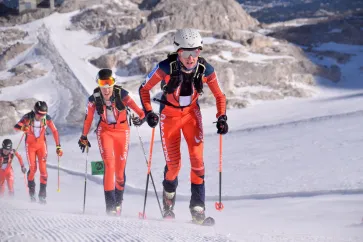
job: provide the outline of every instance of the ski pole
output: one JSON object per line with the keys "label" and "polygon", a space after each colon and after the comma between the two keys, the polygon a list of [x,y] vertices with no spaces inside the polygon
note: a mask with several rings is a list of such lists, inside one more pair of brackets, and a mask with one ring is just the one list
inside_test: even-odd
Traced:
{"label": "ski pole", "polygon": [[16,153],[24,137],[25,133],[23,133],[17,147],[15,151],[15,153]]}
{"label": "ski pole", "polygon": [[150,175],[151,171],[151,163],[153,147],[154,140],[155,128],[152,128],[152,134],[150,143],[149,158],[148,163],[147,178],[145,192],[144,202],[143,213],[139,213],[139,217],[145,219],[146,217],[145,213],[146,205],[147,195],[149,180]]}
{"label": "ski pole", "polygon": [[58,185],[57,192],[60,192],[60,158],[58,155]]}
{"label": "ski pole", "polygon": [[219,202],[216,202],[215,205],[216,210],[221,211],[223,210],[224,206],[221,200],[222,200],[221,195],[222,177],[222,140],[222,134],[220,134],[219,143]]}
{"label": "ski pole", "polygon": [[86,194],[87,178],[87,174],[88,158],[88,154],[89,148],[87,144],[86,149],[86,160],[85,175],[84,191],[83,211],[83,215],[85,212],[85,208],[86,198]]}
{"label": "ski pole", "polygon": [[[162,212],[162,211],[158,195],[156,189],[156,188],[153,177],[151,171],[150,172],[150,176],[153,186],[155,194],[158,204],[161,214],[163,217]],[[146,154],[143,143],[141,136],[139,132],[139,129],[137,125],[136,127],[138,134],[140,142],[140,145],[142,149],[147,166],[148,164],[147,156]]]}

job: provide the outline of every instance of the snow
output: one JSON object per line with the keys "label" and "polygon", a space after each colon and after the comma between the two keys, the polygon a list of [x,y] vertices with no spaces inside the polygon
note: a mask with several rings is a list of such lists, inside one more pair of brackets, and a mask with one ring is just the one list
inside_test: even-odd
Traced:
{"label": "snow", "polygon": [[[190,194],[189,172],[190,168],[186,144],[182,141],[182,160],[175,212],[177,217],[175,221],[161,221],[158,205],[150,183],[146,210],[147,220],[138,219],[138,213],[142,211],[147,168],[135,127],[131,128],[129,155],[126,169],[127,183],[121,218],[106,217],[103,193],[102,176],[88,176],[87,189],[86,213],[82,214],[86,154],[81,153],[77,144],[81,130],[70,130],[61,133],[61,143],[65,154],[60,160],[61,191],[57,193],[57,159],[52,135],[47,136],[48,144],[48,202],[46,206],[29,203],[22,174],[18,162],[13,162],[15,181],[15,195],[13,199],[6,197],[0,200],[0,241],[170,241],[267,241],[363,241],[361,218],[363,214],[362,202],[363,198],[362,128],[361,121],[363,117],[361,75],[358,69],[362,62],[363,51],[361,46],[343,45],[328,43],[315,48],[317,50],[332,50],[355,54],[348,63],[340,66],[345,79],[342,83],[332,84],[328,80],[318,79],[317,96],[305,99],[290,98],[276,101],[259,103],[245,109],[232,109],[227,111],[230,132],[223,137],[223,169],[222,192],[225,209],[221,212],[215,211],[214,204],[218,197],[218,138],[215,127],[215,108],[202,108],[204,132],[206,178],[206,213],[215,218],[217,223],[214,227],[203,227],[190,224],[189,204]],[[83,31],[68,31],[69,17],[76,13],[62,14],[56,13],[40,21],[19,28],[33,28],[31,39],[39,35],[39,42],[50,42],[47,46],[51,52],[56,52],[50,62],[41,58],[37,59],[47,70],[65,68],[60,81],[50,81],[56,76],[54,72],[16,87],[2,88],[0,100],[15,100],[21,97],[34,97],[51,101],[51,115],[61,118],[68,113],[71,107],[80,103],[69,99],[70,91],[82,87],[86,90],[79,93],[79,98],[86,99],[87,95],[94,87],[95,68],[86,61],[105,50],[86,45],[95,37]],[[160,134],[156,132],[152,164],[152,172],[159,196],[162,190],[163,169],[165,164],[160,141]],[[96,137],[93,132],[88,136],[92,145],[87,162],[100,160]],[[151,130],[145,123],[139,130],[146,149],[148,151]],[[246,52],[246,60],[263,63],[271,57]],[[18,145],[21,134],[5,136]],[[22,141],[19,151],[26,163],[25,147]],[[205,44],[221,41],[213,38],[206,38]],[[223,58],[232,58],[231,52],[222,52]],[[135,77],[119,78],[121,82],[130,81]],[[337,64],[331,59],[325,59],[327,65]],[[43,32],[36,29],[44,23],[46,27]],[[152,44],[157,43],[161,35],[152,40]],[[39,189],[39,172],[35,179]],[[237,46],[241,46],[232,42],[224,42]],[[69,70],[63,66],[63,62],[68,65]]]}

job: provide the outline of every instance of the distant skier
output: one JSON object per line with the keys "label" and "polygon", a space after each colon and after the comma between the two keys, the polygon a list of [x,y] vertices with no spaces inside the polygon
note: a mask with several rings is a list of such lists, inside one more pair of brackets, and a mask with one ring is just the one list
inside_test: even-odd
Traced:
{"label": "distant skier", "polygon": [[130,129],[127,118],[127,107],[129,107],[138,114],[140,124],[144,117],[144,113],[136,104],[130,96],[128,92],[120,86],[116,85],[116,81],[111,69],[101,69],[98,73],[96,79],[98,86],[90,97],[89,97],[82,135],[78,143],[83,153],[87,146],[92,147],[87,137],[96,111],[100,118],[98,124],[96,133],[100,152],[104,163],[104,191],[107,215],[120,215],[126,178],[125,175],[125,168],[127,159],[130,133]]}
{"label": "distant skier", "polygon": [[24,132],[26,136],[25,140],[27,156],[29,164],[29,170],[27,174],[28,180],[29,194],[32,201],[36,201],[35,196],[35,184],[34,177],[37,170],[37,166],[36,157],[38,161],[40,173],[40,187],[38,196],[40,203],[46,203],[46,193],[47,177],[48,177],[46,165],[47,155],[47,147],[45,134],[47,126],[51,129],[56,145],[56,154],[61,157],[63,153],[60,143],[58,132],[51,118],[47,113],[48,109],[46,102],[42,101],[35,102],[34,110],[24,115],[20,121],[14,126],[15,129]]}
{"label": "distant skier", "polygon": [[21,171],[25,174],[26,170],[21,155],[13,149],[12,142],[10,139],[4,139],[2,143],[2,147],[0,150],[0,195],[3,195],[5,191],[5,182],[7,183],[9,195],[12,196],[14,195],[14,174],[12,166],[12,161],[16,155],[18,160],[21,167]]}
{"label": "distant skier", "polygon": [[160,130],[162,142],[162,146],[166,162],[163,185],[164,189],[163,194],[164,217],[175,217],[173,211],[178,183],[178,175],[181,165],[181,155],[180,151],[181,131],[188,145],[191,167],[190,178],[191,176],[191,198],[189,206],[193,221],[199,224],[204,223],[205,215],[205,199],[203,145],[203,132],[202,117],[198,102],[198,98],[203,92],[203,84],[206,83],[216,99],[217,113],[217,133],[222,134],[226,134],[228,130],[226,111],[226,99],[221,89],[214,69],[205,59],[200,56],[203,46],[203,41],[201,36],[197,30],[191,29],[182,29],[177,31],[174,37],[174,46],[176,52],[170,53],[166,59],[158,63],[148,76],[139,89],[140,96],[149,126],[153,128],[157,125],[159,120],[158,115],[153,112],[150,100],[150,90],[160,81],[163,92],[161,99],[153,99],[160,102]]}

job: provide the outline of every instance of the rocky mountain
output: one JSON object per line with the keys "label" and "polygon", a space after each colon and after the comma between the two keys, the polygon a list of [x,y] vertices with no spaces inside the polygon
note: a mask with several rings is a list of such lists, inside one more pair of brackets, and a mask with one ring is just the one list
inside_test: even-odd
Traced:
{"label": "rocky mountain", "polygon": [[[315,76],[320,76],[338,83],[341,78],[341,71],[338,65],[325,66],[314,63],[306,55],[306,51],[315,43],[332,40],[339,42],[361,44],[361,18],[335,17],[307,20],[299,25],[292,20],[290,22],[263,23],[248,14],[236,0],[196,0],[192,2],[184,0],[177,1],[171,0],[94,0],[88,1],[80,0],[78,1],[67,1],[59,8],[55,10],[61,14],[81,10],[71,16],[71,24],[66,28],[71,32],[84,30],[95,36],[88,44],[105,50],[85,61],[98,68],[113,68],[119,77],[127,77],[129,81],[122,84],[134,94],[147,73],[173,49],[172,45],[175,29],[189,27],[199,29],[205,40],[202,55],[215,67],[227,97],[228,107],[242,108],[256,101],[282,99],[286,97],[309,97],[314,95]],[[19,29],[16,24],[22,24],[52,14],[43,9],[38,11],[18,16],[0,18],[0,24],[6,26],[15,26],[6,28],[0,34],[0,88],[23,84],[48,75],[53,77],[52,81],[60,83],[66,92],[65,96],[75,104],[71,106],[68,113],[62,114],[68,123],[76,125],[83,117],[84,100],[76,90],[81,89],[82,96],[87,95],[81,83],[72,70],[53,45],[46,29],[40,26],[36,31],[39,36],[30,40],[29,35],[34,35],[34,30]],[[351,55],[342,53],[323,51],[316,54],[334,58],[342,63],[349,61]],[[200,101],[206,105],[214,105],[214,99],[207,87]],[[5,115],[13,114],[13,119],[17,119],[18,102],[7,102],[10,111]],[[29,52],[28,59],[14,62],[17,57]],[[46,69],[40,63],[45,58],[53,67]],[[2,133],[11,132],[12,127],[3,127]],[[65,80],[74,80],[71,87]],[[57,105],[65,105],[61,99]],[[159,91],[155,90],[152,95],[158,95]],[[298,46],[304,46],[308,49],[303,50]],[[41,58],[36,61],[31,57]]]}

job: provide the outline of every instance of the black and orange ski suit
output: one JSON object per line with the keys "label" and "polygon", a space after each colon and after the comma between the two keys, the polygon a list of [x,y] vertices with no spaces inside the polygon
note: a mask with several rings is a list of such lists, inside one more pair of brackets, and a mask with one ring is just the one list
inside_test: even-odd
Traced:
{"label": "black and orange ski suit", "polygon": [[3,149],[0,149],[0,195],[3,195],[5,191],[5,181],[7,182],[8,190],[9,194],[12,195],[14,194],[14,185],[13,187],[14,181],[13,170],[12,165],[12,161],[16,155],[18,160],[21,167],[25,166],[24,165],[21,155],[13,149],[7,155],[3,154]]}
{"label": "black and orange ski suit", "polygon": [[[125,168],[127,159],[130,133],[130,128],[127,119],[127,110],[118,110],[115,101],[112,101],[109,110],[111,109],[116,122],[112,123],[109,123],[107,117],[107,109],[106,105],[103,105],[103,113],[99,114],[100,118],[96,133],[100,153],[104,163],[104,187],[106,207],[107,211],[113,210],[116,206],[120,206],[123,199],[123,195],[126,178],[125,175]],[[96,105],[96,101],[93,95],[88,98],[87,110],[82,135],[87,136],[91,127],[95,111],[97,110]],[[121,100],[124,106],[129,107],[142,119],[145,117],[144,113],[137,105],[134,101],[128,94],[127,90],[121,89]]]}
{"label": "black and orange ski suit", "polygon": [[[190,176],[191,180],[191,194],[190,207],[199,206],[205,207],[204,165],[203,154],[203,130],[202,117],[199,106],[198,101],[199,94],[192,83],[194,73],[188,74],[180,72],[183,81],[179,85],[175,87],[175,91],[171,93],[164,93],[162,99],[165,102],[160,104],[160,131],[162,143],[162,147],[166,162],[163,185],[165,192],[175,192],[178,184],[177,178],[181,165],[181,155],[180,151],[181,133],[183,134],[188,146],[191,166]],[[169,58],[160,62],[148,76],[141,86],[139,90],[141,101],[146,112],[152,110],[149,91],[157,84],[162,81],[167,85],[172,74],[171,61]],[[226,99],[220,87],[214,68],[206,62],[204,62],[205,70],[202,82],[208,85],[216,100],[217,112],[216,117],[226,114]],[[186,106],[181,104],[181,95],[185,86],[182,85],[190,85],[190,104]]]}
{"label": "black and orange ski suit", "polygon": [[[54,124],[50,115],[46,115],[39,121],[39,127],[34,126],[36,121],[38,123],[35,119],[35,113],[32,111],[23,116],[21,120],[14,126],[15,130],[21,131],[23,125],[30,125],[30,131],[26,133],[25,143],[26,149],[27,158],[29,165],[29,170],[27,174],[29,191],[30,195],[33,196],[35,191],[35,184],[34,177],[37,170],[37,165],[36,158],[38,161],[40,173],[40,187],[39,196],[46,197],[46,186],[48,177],[46,164],[47,158],[47,150],[46,135],[45,137],[47,127],[50,128],[57,146],[60,145],[59,135],[57,129]],[[36,134],[35,129],[40,129],[38,138]]]}

